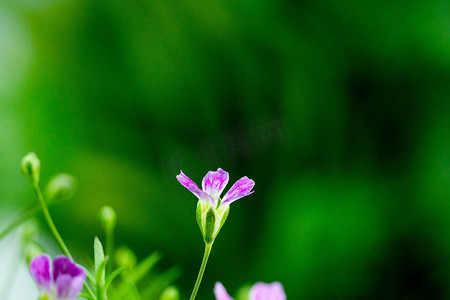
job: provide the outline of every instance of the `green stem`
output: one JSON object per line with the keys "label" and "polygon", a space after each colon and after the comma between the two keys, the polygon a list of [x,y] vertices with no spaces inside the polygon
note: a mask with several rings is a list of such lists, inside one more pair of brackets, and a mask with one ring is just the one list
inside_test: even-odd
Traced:
{"label": "green stem", "polygon": [[198,275],[195,283],[194,288],[191,295],[190,300],[194,300],[198,291],[204,272],[206,268],[207,263],[212,247],[212,243],[205,243],[205,250],[203,258]]}
{"label": "green stem", "polygon": [[[41,191],[39,187],[38,183],[33,183],[33,187],[37,196],[43,212],[47,223],[51,231],[63,253],[68,257],[72,259],[72,256],[69,251],[67,247],[61,237],[51,217],[47,206],[44,199]],[[89,287],[85,281],[83,285],[83,286],[87,293],[95,299],[96,299],[95,295],[94,294]]]}
{"label": "green stem", "polygon": [[34,202],[30,205],[28,206],[16,216],[14,220],[1,232],[0,233],[0,240],[5,237],[5,236],[24,222],[34,216],[39,210],[39,205]]}
{"label": "green stem", "polygon": [[[105,234],[106,232],[106,256],[108,256],[111,260],[112,258],[112,257],[114,246],[114,234],[113,229],[109,228],[107,228]],[[113,265],[111,261],[106,267],[108,272],[106,273],[111,273]]]}
{"label": "green stem", "polygon": [[42,194],[38,184],[36,182],[33,186],[37,196],[43,212],[46,221],[51,231],[57,242],[63,253],[67,256],[72,259],[72,256],[69,251],[67,247],[63,241],[50,215],[49,211]]}

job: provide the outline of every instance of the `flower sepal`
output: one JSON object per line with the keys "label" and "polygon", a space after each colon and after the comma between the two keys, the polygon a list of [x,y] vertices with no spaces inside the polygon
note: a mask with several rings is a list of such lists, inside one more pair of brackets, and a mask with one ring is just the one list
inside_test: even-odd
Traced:
{"label": "flower sepal", "polygon": [[204,220],[205,225],[204,226],[204,232],[203,234],[205,243],[207,244],[211,244],[214,242],[215,234],[216,220],[217,220],[216,216],[217,214],[211,206],[204,215],[205,215]]}
{"label": "flower sepal", "polygon": [[206,244],[212,244],[227,219],[229,212],[231,203],[241,198],[249,195],[253,193],[254,181],[245,176],[238,180],[222,198],[220,196],[225,187],[228,182],[229,176],[227,172],[219,168],[216,172],[211,171],[207,173],[202,182],[202,190],[188,177],[181,171],[177,178],[182,185],[199,198],[197,205],[196,214],[196,219]]}
{"label": "flower sepal", "polygon": [[224,224],[227,219],[230,210],[229,205],[222,206],[217,209],[211,206],[204,205],[199,200],[197,207],[196,216],[197,222],[199,226],[204,239],[205,243],[212,244],[217,236],[220,230]]}
{"label": "flower sepal", "polygon": [[51,300],[55,298],[53,298],[47,294],[45,294],[47,293],[43,294],[37,299],[40,300]]}

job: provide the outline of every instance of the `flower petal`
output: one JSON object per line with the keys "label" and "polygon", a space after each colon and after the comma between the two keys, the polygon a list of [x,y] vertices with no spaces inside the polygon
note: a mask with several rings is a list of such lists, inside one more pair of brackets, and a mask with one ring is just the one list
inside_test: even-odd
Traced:
{"label": "flower petal", "polygon": [[49,292],[51,291],[52,281],[51,275],[52,271],[51,270],[51,259],[49,255],[43,254],[33,258],[30,263],[30,271],[31,275],[35,281],[40,291],[41,290],[45,290]]}
{"label": "flower petal", "polygon": [[79,276],[73,277],[67,274],[60,274],[55,282],[55,287],[56,285],[58,299],[76,299],[80,293],[83,287],[83,284],[85,280],[85,276]]}
{"label": "flower petal", "polygon": [[249,296],[249,300],[286,300],[286,296],[282,285],[278,282],[276,282],[269,284],[268,284],[260,282],[254,284],[250,291]]}
{"label": "flower petal", "polygon": [[202,187],[203,191],[207,193],[213,197],[214,199],[218,199],[228,182],[229,178],[229,174],[225,171],[220,168],[215,172],[213,171],[209,171],[204,177],[202,183]]}
{"label": "flower petal", "polygon": [[220,282],[216,282],[214,289],[214,293],[216,298],[216,300],[234,300],[232,299],[234,298],[230,297],[225,288]]}
{"label": "flower petal", "polygon": [[71,299],[75,299],[81,291],[84,282],[86,277],[85,271],[79,267],[66,256],[59,256],[54,259],[54,269],[53,276],[55,284],[57,291],[58,298]]}
{"label": "flower petal", "polygon": [[228,203],[228,204],[232,202],[245,196],[249,195],[255,191],[250,191],[254,188],[255,182],[246,176],[237,181],[230,189],[225,195],[222,200],[222,204]]}
{"label": "flower petal", "polygon": [[179,182],[191,192],[195,195],[196,195],[199,200],[206,202],[210,201],[214,204],[215,202],[213,198],[208,194],[200,189],[194,182],[181,171],[180,170],[180,174],[176,176]]}

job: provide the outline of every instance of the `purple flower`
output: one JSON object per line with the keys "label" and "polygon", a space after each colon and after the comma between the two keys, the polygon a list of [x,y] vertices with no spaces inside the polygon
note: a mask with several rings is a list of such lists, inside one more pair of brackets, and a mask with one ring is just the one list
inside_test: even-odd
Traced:
{"label": "purple flower", "polygon": [[229,176],[227,172],[219,168],[216,172],[210,171],[204,176],[201,189],[188,177],[182,171],[176,176],[179,182],[191,192],[199,199],[197,207],[197,221],[204,237],[206,243],[212,243],[226,220],[229,212],[229,205],[233,202],[254,192],[252,190],[255,184],[254,181],[245,176],[238,180],[221,199],[220,196],[229,181]]}
{"label": "purple flower", "polygon": [[[278,282],[274,282],[270,284],[263,283],[259,282],[254,284],[249,293],[249,300],[286,300],[286,296],[282,285]],[[217,300],[233,300],[233,298],[229,296],[226,290],[220,282],[216,282],[214,289],[214,293]]]}
{"label": "purple flower", "polygon": [[220,282],[216,282],[215,286],[214,287],[214,292],[216,299],[217,300],[233,300],[233,299],[227,292],[224,286]]}
{"label": "purple flower", "polygon": [[72,260],[65,256],[59,256],[55,258],[52,265],[51,259],[49,255],[43,254],[33,258],[30,264],[30,272],[37,285],[42,299],[65,300],[71,300],[76,299],[82,289],[86,276],[85,271],[76,265]]}
{"label": "purple flower", "polygon": [[181,171],[179,175],[176,176],[180,183],[195,195],[197,196],[200,201],[214,205],[216,205],[219,200],[220,202],[220,206],[232,203],[236,200],[253,193],[252,189],[255,185],[254,181],[245,176],[238,180],[225,195],[221,200],[220,195],[223,191],[229,180],[229,174],[220,168],[215,172],[210,170],[204,177],[202,183],[202,190],[188,177]]}
{"label": "purple flower", "polygon": [[250,291],[249,295],[249,299],[252,300],[286,300],[286,296],[282,285],[278,282],[274,282],[270,284],[266,284],[261,282],[256,282],[253,286]]}

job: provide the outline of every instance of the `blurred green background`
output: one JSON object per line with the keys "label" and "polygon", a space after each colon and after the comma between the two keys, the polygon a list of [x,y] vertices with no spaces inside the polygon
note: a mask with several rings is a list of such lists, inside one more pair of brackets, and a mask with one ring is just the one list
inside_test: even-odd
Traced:
{"label": "blurred green background", "polygon": [[231,294],[246,283],[282,281],[289,299],[357,299],[368,298],[399,299],[450,298],[450,2],[441,0],[377,1],[167,1],[1,0],[0,13],[0,210],[16,210],[36,200],[19,170],[20,157],[33,150],[41,158],[43,184],[57,172],[71,172],[78,180],[79,189],[73,201],[52,206],[51,211],[65,241],[81,261],[91,255],[93,235],[103,236],[96,212],[105,203],[116,209],[118,217],[116,244],[130,246],[141,258],[158,249],[164,254],[160,268],[176,265],[183,271],[177,282],[185,299],[191,292],[203,253],[202,237],[195,220],[196,198],[175,180],[180,168],[198,184],[207,171],[221,167],[230,173],[230,185],[244,175],[256,180],[255,193],[232,204],[230,215],[215,244],[198,299],[212,299],[213,282],[222,281]]}

